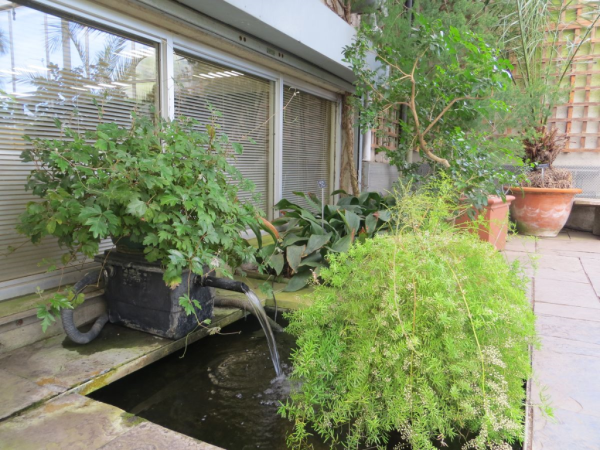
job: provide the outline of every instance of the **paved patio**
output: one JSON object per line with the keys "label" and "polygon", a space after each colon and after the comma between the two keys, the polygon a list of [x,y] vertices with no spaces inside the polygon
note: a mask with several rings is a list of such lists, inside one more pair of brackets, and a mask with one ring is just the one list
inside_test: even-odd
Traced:
{"label": "paved patio", "polygon": [[[59,448],[112,449],[151,448],[189,449],[218,449],[213,446],[192,439],[130,415],[119,409],[83,396],[184,346],[184,341],[171,341],[135,331],[108,325],[101,338],[85,347],[75,346],[65,341],[63,334],[0,355],[0,448],[23,449]],[[533,365],[536,377],[531,386],[531,397],[535,403],[541,390],[554,409],[554,419],[545,418],[535,406],[529,411],[527,450],[600,449],[600,319],[600,239],[588,233],[565,231],[557,237],[538,240],[517,236],[510,239],[505,254],[509,260],[520,259],[532,279],[531,292],[542,348],[533,351]],[[242,311],[222,309],[218,313],[214,324],[223,326],[243,316]],[[300,307],[301,296],[278,294],[279,305],[288,308]],[[191,340],[199,339],[204,332],[200,330]],[[252,287],[257,290],[258,280],[252,280]]]}
{"label": "paved patio", "polygon": [[535,378],[531,386],[531,398],[534,404],[538,401],[540,392],[549,398],[549,402],[554,410],[554,418],[546,418],[534,407],[529,418],[529,441],[527,450],[553,449],[560,450],[600,449],[600,343],[600,239],[589,233],[565,230],[556,238],[535,239],[514,236],[508,243],[506,253],[509,260],[518,259],[524,263],[532,280],[531,292],[542,348],[533,351],[533,366]]}
{"label": "paved patio", "polygon": [[[75,345],[62,333],[0,354],[0,449],[30,450],[47,449],[178,449],[220,450],[215,446],[193,439],[144,420],[113,406],[99,402],[84,396],[90,393],[183,348],[186,344],[186,338],[174,341],[126,328],[108,324],[97,339],[85,346]],[[273,283],[278,307],[288,309],[300,308],[306,301],[300,293],[282,293],[285,284]],[[243,317],[246,313],[238,309],[216,308],[211,326],[223,327]],[[274,306],[272,299],[267,300],[258,287],[262,280],[243,279],[266,306]],[[206,329],[201,329],[188,336],[187,345],[209,334]],[[244,298],[243,294],[217,290],[217,297]],[[4,321],[17,320],[26,312],[8,311]],[[25,304],[20,306],[26,309],[35,306],[27,298]]]}

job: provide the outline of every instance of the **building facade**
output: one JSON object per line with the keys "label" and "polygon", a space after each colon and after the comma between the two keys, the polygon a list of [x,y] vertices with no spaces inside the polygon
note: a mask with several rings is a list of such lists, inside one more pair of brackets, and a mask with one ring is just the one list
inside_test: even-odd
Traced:
{"label": "building facade", "polygon": [[100,0],[47,0],[16,2],[0,0],[0,301],[34,292],[37,287],[47,289],[78,279],[89,263],[85,261],[61,271],[47,272],[44,262],[59,260],[63,252],[52,238],[34,246],[14,230],[19,216],[34,196],[24,188],[31,165],[20,162],[19,154],[28,145],[23,136],[58,139],[62,135],[54,120],[80,131],[93,128],[102,120],[128,125],[132,114],[159,114],[166,119],[189,116],[204,124],[213,121],[233,140],[244,144],[244,153],[233,162],[256,186],[256,202],[269,218],[274,216],[273,205],[282,198],[293,199],[293,191],[316,192],[318,181],[327,181],[327,195],[338,187],[341,153],[341,96],[352,90],[353,74],[342,60],[342,49],[352,41],[356,30],[320,0],[264,0],[259,2],[236,0]]}

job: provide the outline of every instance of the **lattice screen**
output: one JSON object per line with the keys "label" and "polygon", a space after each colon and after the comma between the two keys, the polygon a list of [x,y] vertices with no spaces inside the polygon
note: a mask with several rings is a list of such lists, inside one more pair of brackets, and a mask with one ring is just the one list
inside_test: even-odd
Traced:
{"label": "lattice screen", "polygon": [[[568,136],[564,152],[600,152],[599,126],[600,122],[600,68],[597,64],[600,60],[600,23],[597,23],[580,49],[564,79],[570,88],[564,103],[556,107],[549,121],[549,126],[555,126],[560,134]],[[584,0],[576,2],[569,0],[563,0],[567,3],[573,3],[573,5],[566,7],[561,18],[562,25],[557,45],[561,48],[571,45],[578,45],[581,38],[591,23],[586,13],[596,6]]]}
{"label": "lattice screen", "polygon": [[[389,109],[384,118],[379,121],[380,125],[377,129],[373,130],[373,137],[372,146],[375,150],[383,148],[390,150],[396,150],[398,147],[400,112],[400,108]],[[375,155],[375,162],[390,162],[384,152],[380,152]]]}

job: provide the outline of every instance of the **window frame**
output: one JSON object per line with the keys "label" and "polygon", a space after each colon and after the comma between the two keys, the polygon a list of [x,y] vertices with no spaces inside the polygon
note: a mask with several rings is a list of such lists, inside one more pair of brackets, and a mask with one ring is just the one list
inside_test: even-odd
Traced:
{"label": "window frame", "polygon": [[[338,189],[341,158],[341,95],[314,84],[253,62],[220,49],[178,34],[144,19],[145,14],[152,15],[152,12],[142,14],[139,18],[88,0],[18,0],[13,3],[71,20],[78,21],[105,31],[153,45],[157,50],[156,55],[158,92],[157,107],[160,115],[166,119],[173,119],[175,114],[174,54],[178,52],[236,69],[269,81],[271,85],[272,116],[269,125],[270,144],[267,217],[272,220],[274,216],[273,206],[282,198],[283,102],[283,92],[284,84],[332,102],[332,125],[330,152],[330,172],[329,183],[332,191]],[[20,295],[31,293],[36,287],[51,288],[62,276],[62,284],[76,281],[81,275],[76,272],[65,275],[57,274],[53,275],[44,272],[0,283],[0,301]],[[308,77],[317,77],[307,72],[301,72]],[[198,28],[199,33],[205,32]]]}

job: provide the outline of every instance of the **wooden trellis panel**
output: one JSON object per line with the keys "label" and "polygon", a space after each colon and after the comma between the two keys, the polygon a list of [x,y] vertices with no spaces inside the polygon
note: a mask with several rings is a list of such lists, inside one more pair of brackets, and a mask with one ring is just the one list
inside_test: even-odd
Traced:
{"label": "wooden trellis panel", "polygon": [[[372,146],[375,149],[379,149],[384,148],[388,150],[395,150],[398,148],[400,113],[400,108],[393,108],[388,111],[385,117],[380,120],[380,126],[372,132],[373,139]],[[379,152],[375,157],[375,162],[389,162],[384,152]]]}
{"label": "wooden trellis panel", "polygon": [[[600,23],[597,23],[585,40],[563,80],[563,85],[568,85],[568,99],[553,110],[552,115],[548,122],[548,126],[557,128],[559,135],[566,136],[566,144],[564,152],[600,152],[599,126],[600,122],[600,37],[598,30]],[[584,14],[593,7],[583,0],[576,2],[565,0],[565,3],[573,3],[573,5],[566,7],[562,14],[558,41],[556,44],[560,51],[566,48],[580,43],[585,31],[591,24],[589,17]]]}

